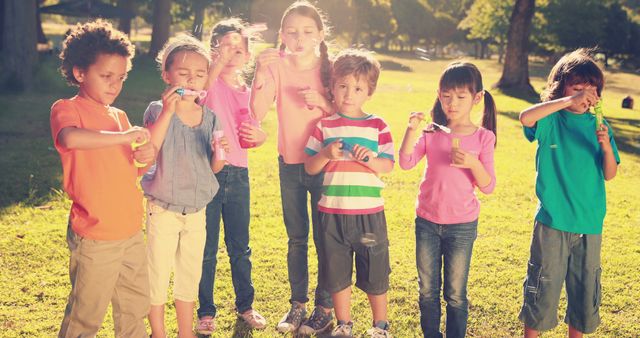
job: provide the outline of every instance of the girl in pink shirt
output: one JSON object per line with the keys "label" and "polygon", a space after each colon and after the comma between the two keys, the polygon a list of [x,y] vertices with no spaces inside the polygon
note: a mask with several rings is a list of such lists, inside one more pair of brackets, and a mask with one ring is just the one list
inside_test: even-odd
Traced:
{"label": "girl in pink shirt", "polygon": [[237,17],[219,21],[213,28],[211,36],[212,64],[210,68],[206,96],[204,104],[213,111],[220,122],[229,145],[229,152],[225,154],[225,165],[216,177],[220,187],[216,195],[206,208],[206,238],[202,268],[202,273],[199,285],[198,333],[208,335],[214,333],[217,309],[214,303],[214,287],[221,220],[224,221],[224,238],[231,267],[231,276],[236,298],[235,307],[238,316],[246,322],[251,328],[262,329],[266,326],[266,319],[253,308],[254,290],[251,276],[252,266],[250,259],[251,251],[249,244],[250,204],[250,191],[248,173],[248,158],[247,147],[258,146],[264,143],[266,135],[250,117],[248,108],[249,104],[250,91],[243,79],[242,72],[250,60],[249,43],[257,32],[254,26],[249,26]]}
{"label": "girl in pink shirt", "polygon": [[278,114],[278,142],[280,183],[283,215],[288,238],[288,252],[287,259],[289,283],[291,288],[291,309],[276,326],[280,332],[294,332],[300,329],[299,333],[309,335],[326,329],[332,321],[331,310],[333,306],[329,292],[320,287],[315,289],[315,309],[306,322],[301,322],[305,318],[308,287],[308,263],[307,258],[309,229],[309,216],[307,211],[308,195],[311,199],[313,236],[315,242],[318,222],[317,205],[321,195],[323,174],[310,175],[305,172],[304,163],[308,156],[304,151],[305,145],[318,121],[333,112],[332,103],[327,99],[331,66],[324,38],[328,29],[318,9],[307,1],[296,1],[286,9],[282,19],[279,34],[282,43],[279,49],[267,49],[258,56],[250,103],[251,111],[258,120],[262,120],[275,100]]}
{"label": "girl in pink shirt", "polygon": [[[442,337],[440,331],[440,285],[443,280],[447,316],[446,325],[447,337],[464,337],[468,318],[468,305],[466,289],[473,245],[476,238],[479,209],[479,202],[475,194],[475,188],[488,195],[495,187],[495,177],[493,159],[496,142],[496,108],[492,96],[483,88],[481,74],[472,63],[454,62],[447,67],[440,78],[437,98],[432,111],[433,123],[429,124],[416,142],[419,124],[425,117],[423,113],[412,113],[402,142],[399,158],[400,167],[406,170],[413,168],[425,155],[428,163],[421,183],[416,208],[416,256],[419,279],[419,305],[421,313],[421,326],[425,337]],[[484,110],[481,128],[470,120],[471,109],[484,98]],[[444,279],[440,277],[444,264]]]}

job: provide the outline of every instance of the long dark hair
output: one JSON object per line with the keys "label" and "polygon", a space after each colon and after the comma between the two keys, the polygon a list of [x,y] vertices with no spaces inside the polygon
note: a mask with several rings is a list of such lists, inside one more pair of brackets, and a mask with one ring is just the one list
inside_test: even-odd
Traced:
{"label": "long dark hair", "polygon": [[[309,2],[304,0],[300,0],[291,4],[285,11],[281,20],[281,30],[284,25],[286,18],[292,14],[296,14],[301,16],[310,18],[314,20],[319,31],[324,31],[325,38],[329,35],[330,31],[326,18],[318,8]],[[328,52],[328,46],[324,40],[320,42],[319,46],[321,62],[321,82],[327,93],[329,92],[331,77],[331,63]],[[284,51],[286,47],[283,42],[280,45],[280,51]]]}
{"label": "long dark hair", "polygon": [[554,66],[549,74],[545,90],[541,94],[541,101],[550,101],[564,97],[565,87],[577,84],[589,84],[597,87],[597,93],[600,97],[604,84],[604,76],[602,71],[591,56],[594,51],[593,49],[580,48],[570,53],[564,55]]}
{"label": "long dark hair", "polygon": [[[474,95],[483,91],[482,77],[480,72],[476,66],[470,63],[460,61],[449,64],[442,74],[439,81],[439,91],[445,91],[460,88],[466,88]],[[496,135],[496,145],[497,143],[497,111],[494,99],[490,93],[484,90],[484,109],[482,121],[482,126],[491,131]],[[446,126],[448,121],[440,102],[437,97],[432,110],[434,122]]]}

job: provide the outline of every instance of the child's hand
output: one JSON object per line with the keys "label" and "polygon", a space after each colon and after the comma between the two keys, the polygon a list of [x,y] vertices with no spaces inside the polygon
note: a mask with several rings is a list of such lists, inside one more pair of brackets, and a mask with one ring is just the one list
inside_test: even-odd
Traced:
{"label": "child's hand", "polygon": [[329,144],[320,151],[323,155],[323,156],[330,160],[336,160],[342,158],[342,142],[341,140],[337,140]]}
{"label": "child's hand", "polygon": [[325,97],[316,90],[312,89],[308,86],[305,87],[300,89],[299,88],[298,92],[301,96],[306,104],[307,108],[312,109],[315,107],[322,107],[326,106],[327,102]]}
{"label": "child's hand", "polygon": [[[215,137],[214,139],[213,137],[211,143],[211,147],[215,152],[216,146],[217,146],[221,148],[226,152],[224,153],[229,153],[230,149],[228,141],[226,137],[227,136],[222,136],[216,141]],[[217,145],[216,143],[217,141]]]}
{"label": "child's hand", "polygon": [[599,101],[599,98],[597,94],[597,88],[593,86],[587,86],[581,91],[577,93],[571,97],[572,105],[578,105],[585,111]]}
{"label": "child's hand", "polygon": [[182,86],[171,86],[165,90],[162,95],[163,113],[173,114],[175,112],[177,103],[182,97],[175,91]]}
{"label": "child's hand", "polygon": [[371,159],[375,157],[375,153],[370,150],[367,148],[356,143],[353,147],[353,151],[351,152],[351,156],[355,159],[359,161],[364,161],[365,157]]}
{"label": "child's hand", "polygon": [[451,158],[452,162],[451,165],[452,167],[473,169],[475,167],[482,164],[481,163],[478,158],[473,154],[460,149],[461,148],[452,148],[451,153]]}
{"label": "child's hand", "polygon": [[409,122],[407,128],[413,131],[417,130],[419,127],[420,121],[421,123],[424,119],[424,113],[420,112],[412,112],[410,115]]}
{"label": "child's hand", "polygon": [[211,54],[212,59],[213,63],[220,66],[224,66],[229,63],[235,52],[235,49],[230,45],[221,45],[212,49]]}
{"label": "child's hand", "polygon": [[280,59],[280,54],[279,50],[272,48],[268,48],[261,52],[258,56],[256,60],[256,73],[264,72],[268,66],[276,62]]}
{"label": "child's hand", "polygon": [[596,131],[597,140],[600,145],[604,153],[611,152],[612,148],[608,132],[608,127],[603,123],[602,125],[601,123],[599,130]]}
{"label": "child's hand", "polygon": [[257,145],[264,143],[267,137],[266,133],[259,127],[254,125],[250,123],[245,122],[241,124],[239,131],[239,137],[243,139],[248,142],[253,143]]}
{"label": "child's hand", "polygon": [[137,126],[133,126],[133,127],[123,132],[126,139],[125,143],[130,144],[134,142],[141,143],[148,141],[151,137],[149,130],[145,128]]}
{"label": "child's hand", "polygon": [[155,160],[156,152],[155,147],[152,142],[147,142],[137,147],[133,152],[133,157],[136,161],[140,163],[147,164],[151,163]]}

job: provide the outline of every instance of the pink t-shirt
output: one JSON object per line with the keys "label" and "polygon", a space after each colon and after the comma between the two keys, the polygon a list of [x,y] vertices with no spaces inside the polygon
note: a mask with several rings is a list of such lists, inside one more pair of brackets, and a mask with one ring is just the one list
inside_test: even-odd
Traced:
{"label": "pink t-shirt", "polygon": [[[311,69],[301,71],[294,69],[286,63],[284,57],[278,62],[268,67],[268,75],[263,86],[259,88],[253,87],[252,104],[256,111],[262,111],[266,112],[275,99],[278,116],[278,151],[286,164],[297,164],[304,163],[308,156],[304,151],[306,143],[319,120],[323,117],[323,111],[317,107],[308,107],[299,91],[303,89],[314,89],[322,93],[326,93],[321,81],[319,65]],[[260,121],[265,115],[257,116]]]}
{"label": "pink t-shirt", "polygon": [[229,144],[230,151],[226,155],[226,162],[234,166],[243,167],[248,167],[248,154],[247,149],[241,148],[238,135],[238,123],[236,117],[241,109],[249,109],[250,92],[249,88],[236,89],[229,86],[222,79],[217,78],[208,89],[204,104],[213,111],[220,122],[225,135]]}
{"label": "pink t-shirt", "polygon": [[417,215],[429,221],[440,224],[453,224],[470,222],[478,218],[480,205],[475,193],[476,183],[470,169],[452,167],[450,156],[453,138],[459,138],[460,149],[477,155],[484,167],[491,177],[491,184],[478,189],[487,195],[494,190],[496,182],[494,167],[494,150],[495,136],[493,132],[483,128],[479,128],[472,135],[462,135],[448,134],[441,131],[430,133],[423,133],[415,145],[412,155],[399,154],[399,163],[401,168],[407,170],[415,166],[426,153],[427,163],[424,177],[421,183],[416,206]]}

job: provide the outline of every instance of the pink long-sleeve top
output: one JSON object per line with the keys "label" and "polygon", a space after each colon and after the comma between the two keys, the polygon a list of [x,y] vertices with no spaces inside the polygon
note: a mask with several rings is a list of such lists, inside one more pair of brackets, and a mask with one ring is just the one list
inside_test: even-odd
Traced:
{"label": "pink long-sleeve top", "polygon": [[317,107],[308,107],[299,91],[305,89],[314,89],[321,93],[325,93],[320,74],[320,66],[301,71],[293,68],[287,63],[285,58],[281,58],[278,62],[268,67],[268,74],[262,86],[253,83],[251,98],[251,107],[258,120],[262,120],[275,99],[278,116],[278,151],[286,164],[297,164],[304,163],[308,156],[304,151],[306,143],[319,120],[323,117],[323,111]]}
{"label": "pink long-sleeve top", "polygon": [[412,154],[399,153],[399,164],[402,169],[407,170],[413,168],[426,154],[427,162],[424,177],[421,183],[416,205],[416,214],[420,217],[438,224],[453,224],[470,222],[478,218],[480,209],[480,203],[475,193],[476,183],[470,169],[453,167],[451,163],[451,151],[453,138],[458,138],[460,149],[478,156],[478,158],[491,177],[491,181],[486,187],[479,187],[480,191],[489,195],[495,188],[496,180],[494,168],[494,152],[495,136],[493,132],[483,128],[479,128],[472,135],[464,135],[448,134],[441,131],[430,133],[423,133],[415,145]]}

